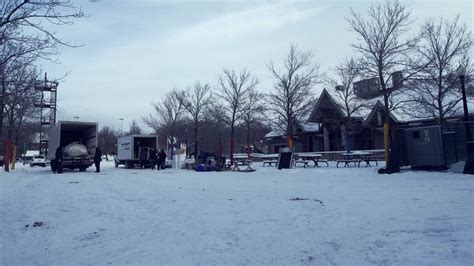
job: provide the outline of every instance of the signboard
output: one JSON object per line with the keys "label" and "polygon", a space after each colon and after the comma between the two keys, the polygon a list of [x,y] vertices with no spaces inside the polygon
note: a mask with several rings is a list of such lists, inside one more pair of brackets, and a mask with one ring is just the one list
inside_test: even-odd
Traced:
{"label": "signboard", "polygon": [[177,142],[176,136],[175,138],[174,136],[172,137],[170,136],[167,138],[168,144],[176,144]]}
{"label": "signboard", "polygon": [[278,157],[277,168],[280,169],[288,169],[292,167],[293,157],[293,152],[280,152]]}

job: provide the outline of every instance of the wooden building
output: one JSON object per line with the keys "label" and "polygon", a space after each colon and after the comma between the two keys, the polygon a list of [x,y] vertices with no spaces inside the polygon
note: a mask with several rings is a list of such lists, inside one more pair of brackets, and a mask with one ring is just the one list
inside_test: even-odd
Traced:
{"label": "wooden building", "polygon": [[[384,106],[379,100],[369,109],[362,110],[352,117],[349,124],[347,118],[336,99],[327,90],[323,90],[320,96],[316,102],[307,122],[302,125],[295,125],[296,129],[294,143],[294,151],[299,152],[345,151],[349,148],[355,150],[375,150],[384,148],[383,128],[384,116]],[[393,130],[432,125],[437,125],[438,123],[434,118],[428,119],[415,119],[397,111],[390,112],[390,122]],[[286,139],[283,132],[273,131],[266,135],[264,139],[268,147],[267,153],[276,153],[281,148],[286,147]],[[465,135],[463,129],[461,129],[464,120],[461,113],[449,118],[444,126],[445,130],[450,131],[456,131],[456,138],[460,143],[465,140]],[[470,121],[474,121],[474,113],[470,113]],[[351,125],[349,130],[346,125]],[[474,131],[472,135],[474,138]]]}

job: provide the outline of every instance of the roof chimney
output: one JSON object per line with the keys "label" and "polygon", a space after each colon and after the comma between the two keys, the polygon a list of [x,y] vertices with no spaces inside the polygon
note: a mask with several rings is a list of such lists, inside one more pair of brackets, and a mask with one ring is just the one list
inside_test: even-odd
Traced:
{"label": "roof chimney", "polygon": [[395,91],[403,86],[403,75],[401,71],[395,71],[397,72],[393,72],[391,76],[392,80],[392,86]]}

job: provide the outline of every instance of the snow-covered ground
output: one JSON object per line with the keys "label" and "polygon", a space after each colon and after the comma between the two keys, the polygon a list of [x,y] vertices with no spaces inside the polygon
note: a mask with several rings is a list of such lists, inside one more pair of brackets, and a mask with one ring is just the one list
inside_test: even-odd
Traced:
{"label": "snow-covered ground", "polygon": [[0,173],[0,265],[39,264],[43,265],[138,264],[202,264],[357,265],[373,264],[404,265],[432,264],[437,265],[469,265],[474,263],[474,177],[453,173],[425,172],[408,172],[390,175],[378,175],[375,168],[342,168],[328,167],[281,170],[256,164],[257,171],[251,173],[229,172],[199,172],[169,169],[164,171],[115,169],[111,163],[106,163],[101,174],[95,174],[92,169],[85,173],[71,172],[56,176],[45,168],[21,167],[10,174]]}

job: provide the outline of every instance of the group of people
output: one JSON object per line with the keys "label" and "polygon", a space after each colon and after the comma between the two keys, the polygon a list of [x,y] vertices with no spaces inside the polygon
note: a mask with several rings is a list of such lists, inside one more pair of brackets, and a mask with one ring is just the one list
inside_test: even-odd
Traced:
{"label": "group of people", "polygon": [[167,156],[167,155],[163,149],[162,148],[160,152],[158,152],[158,153],[153,150],[150,151],[149,159],[151,164],[151,169],[154,170],[156,166],[157,171],[158,170],[167,168],[166,167],[166,164],[165,164]]}

